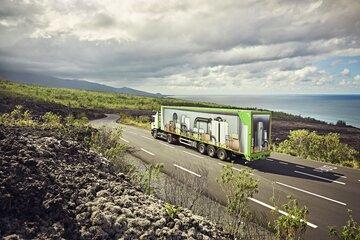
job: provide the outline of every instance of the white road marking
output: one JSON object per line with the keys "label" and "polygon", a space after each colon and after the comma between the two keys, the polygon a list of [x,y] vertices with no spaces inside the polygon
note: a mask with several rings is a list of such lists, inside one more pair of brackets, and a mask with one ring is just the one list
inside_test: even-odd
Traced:
{"label": "white road marking", "polygon": [[155,154],[143,148],[141,148],[141,150],[149,154],[154,156]]}
{"label": "white road marking", "polygon": [[130,131],[126,131],[127,132],[135,135],[139,135],[137,133]]}
{"label": "white road marking", "polygon": [[287,165],[288,163],[280,161],[278,163],[282,164]]}
{"label": "white road marking", "polygon": [[337,183],[340,184],[345,185],[345,183],[343,182],[337,181],[330,179],[322,177],[315,175],[302,172],[298,171],[294,171],[294,172],[305,175],[320,179],[325,180],[331,182]]}
{"label": "white road marking", "polygon": [[[233,167],[232,168],[232,169],[240,172],[244,170],[245,169],[240,169]],[[217,163],[222,166],[226,166],[228,165],[221,163]],[[253,176],[255,174],[252,173],[248,173]]]}
{"label": "white road marking", "polygon": [[197,155],[183,150],[183,152],[196,157],[200,158],[204,158],[205,157],[199,156]]}
{"label": "white road marking", "polygon": [[129,141],[121,137],[120,138],[121,140],[127,143],[129,143]]}
{"label": "white road marking", "polygon": [[330,198],[314,193],[298,188],[290,185],[285,184],[280,182],[275,182],[278,184],[289,188],[303,192],[320,198],[330,201],[346,206],[347,204]]}
{"label": "white road marking", "polygon": [[[281,210],[276,210],[276,208],[275,207],[258,200],[250,197],[248,199],[263,206],[268,208],[274,211],[276,211],[286,216],[290,215],[286,212]],[[301,220],[301,221],[306,223],[309,226],[315,229],[315,228],[319,227],[318,226],[314,224],[304,220]],[[293,218],[295,217],[293,216],[292,216]]]}
{"label": "white road marking", "polygon": [[173,148],[176,148],[172,146],[161,142],[159,141],[157,142],[167,147],[175,149]]}
{"label": "white road marking", "polygon": [[304,166],[296,165],[295,164],[296,167],[304,169],[305,167]]}
{"label": "white road marking", "polygon": [[360,182],[360,178],[358,181]]}
{"label": "white road marking", "polygon": [[151,141],[153,141],[153,139],[145,136],[140,136]]}
{"label": "white road marking", "polygon": [[334,175],[339,177],[342,178],[346,179],[347,177],[343,175],[338,174],[334,174]]}
{"label": "white road marking", "polygon": [[185,168],[180,166],[176,164],[173,164],[174,166],[189,173],[194,175],[198,177],[201,177],[201,175],[194,172]]}
{"label": "white road marking", "polygon": [[336,168],[338,167],[327,165],[323,165],[323,166],[316,168],[318,170],[328,172],[334,170],[338,169]]}

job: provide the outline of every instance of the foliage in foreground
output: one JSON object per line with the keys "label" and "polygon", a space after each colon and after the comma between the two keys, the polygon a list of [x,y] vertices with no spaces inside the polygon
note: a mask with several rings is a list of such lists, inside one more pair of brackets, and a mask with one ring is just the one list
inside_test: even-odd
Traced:
{"label": "foliage in foreground", "polygon": [[164,206],[165,209],[168,216],[172,219],[176,218],[178,213],[180,209],[178,206],[173,205],[169,203],[165,203]]}
{"label": "foliage in foreground", "polygon": [[360,227],[358,223],[353,219],[351,210],[348,210],[348,214],[349,218],[345,226],[342,227],[341,230],[337,230],[333,227],[330,227],[329,230],[329,235],[333,237],[336,237],[336,239],[343,240],[360,240]]}
{"label": "foliage in foreground", "polygon": [[281,213],[285,213],[287,214],[282,214],[277,217],[273,223],[269,223],[269,226],[275,230],[275,235],[277,239],[295,240],[299,240],[304,238],[305,231],[307,226],[306,219],[309,213],[309,212],[306,206],[300,207],[297,200],[290,196],[288,196],[288,202],[284,204],[280,207],[275,207],[277,208],[271,212],[275,215],[278,215],[280,211]]}
{"label": "foliage in foreground", "polygon": [[229,224],[228,228],[229,232],[235,236],[244,235],[244,223],[251,218],[251,213],[249,210],[248,199],[258,192],[258,180],[251,177],[251,172],[248,170],[244,170],[240,172],[234,170],[232,163],[223,167],[220,177],[217,180],[221,186],[226,195],[227,199],[227,209],[230,214],[235,217],[233,219],[234,221]]}
{"label": "foliage in foreground", "polygon": [[84,130],[85,132],[89,128],[88,124],[88,120],[85,116],[79,119],[76,119],[71,115],[65,118],[61,118],[61,117],[51,112],[47,112],[38,119],[34,119],[30,111],[25,109],[22,105],[18,105],[9,113],[5,113],[0,116],[0,124],[3,124],[7,126],[18,126],[39,128],[46,129],[56,129],[64,133],[68,133],[71,131]]}
{"label": "foliage in foreground", "polygon": [[311,132],[307,130],[296,130],[290,132],[288,139],[280,143],[276,150],[278,152],[285,153],[300,157],[314,160],[319,161],[328,162],[336,164],[341,164],[346,166],[355,167],[359,167],[359,159],[356,159],[358,152],[354,149],[346,144],[341,143],[339,134],[335,133],[331,133],[324,135],[320,135],[315,132]]}

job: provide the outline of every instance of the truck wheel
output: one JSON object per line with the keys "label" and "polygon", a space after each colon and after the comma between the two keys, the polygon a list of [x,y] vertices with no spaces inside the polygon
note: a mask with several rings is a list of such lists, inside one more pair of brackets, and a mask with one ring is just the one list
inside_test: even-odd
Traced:
{"label": "truck wheel", "polygon": [[210,145],[208,145],[207,150],[207,154],[211,157],[215,157],[216,153],[216,150],[214,146]]}
{"label": "truck wheel", "polygon": [[153,130],[155,131],[152,131],[152,135],[156,140],[158,137],[157,130]]}
{"label": "truck wheel", "polygon": [[220,160],[224,161],[227,160],[227,154],[226,150],[222,149],[219,149],[217,152],[217,156]]}
{"label": "truck wheel", "polygon": [[205,154],[206,152],[206,145],[203,143],[199,143],[198,146],[198,152],[202,154]]}
{"label": "truck wheel", "polygon": [[171,144],[173,143],[173,139],[172,134],[167,134],[167,141],[170,145]]}

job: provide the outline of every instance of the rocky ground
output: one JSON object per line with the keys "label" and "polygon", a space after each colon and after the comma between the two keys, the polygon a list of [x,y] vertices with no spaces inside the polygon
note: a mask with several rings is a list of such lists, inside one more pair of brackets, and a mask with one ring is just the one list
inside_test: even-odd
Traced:
{"label": "rocky ground", "polygon": [[146,195],[138,188],[132,185],[126,175],[119,173],[115,167],[106,159],[89,150],[84,143],[48,130],[36,130],[28,128],[8,127],[0,125],[0,236],[4,239],[138,239],[224,239],[228,236],[218,227],[187,210],[181,210],[173,219],[168,215],[163,202],[151,196]]}

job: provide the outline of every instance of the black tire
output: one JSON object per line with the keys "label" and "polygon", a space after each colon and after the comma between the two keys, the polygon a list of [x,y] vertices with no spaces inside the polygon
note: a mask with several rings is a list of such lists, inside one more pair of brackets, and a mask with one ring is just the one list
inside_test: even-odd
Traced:
{"label": "black tire", "polygon": [[157,130],[153,130],[155,131],[152,131],[152,134],[153,138],[157,139],[158,137]]}
{"label": "black tire", "polygon": [[208,156],[213,157],[215,157],[216,153],[216,150],[214,146],[210,145],[208,145],[207,150],[207,152]]}
{"label": "black tire", "polygon": [[221,160],[223,161],[227,160],[227,151],[223,149],[218,149],[217,153],[217,157]]}
{"label": "black tire", "polygon": [[173,139],[172,134],[167,134],[167,142],[170,144],[172,144],[174,140]]}
{"label": "black tire", "polygon": [[206,150],[206,145],[203,143],[199,143],[197,148],[199,153],[204,154],[206,154],[207,148]]}

